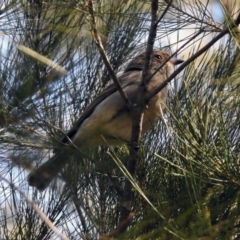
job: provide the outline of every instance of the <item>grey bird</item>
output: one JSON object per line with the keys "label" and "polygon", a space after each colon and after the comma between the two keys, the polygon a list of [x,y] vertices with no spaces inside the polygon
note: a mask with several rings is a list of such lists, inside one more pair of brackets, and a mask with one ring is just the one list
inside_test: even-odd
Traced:
{"label": "grey bird", "polygon": [[[99,146],[108,145],[115,146],[130,142],[131,136],[132,120],[131,115],[115,84],[112,83],[88,106],[74,125],[61,141],[62,145],[55,153],[55,155],[42,165],[31,172],[28,177],[28,184],[35,187],[41,191],[45,190],[50,183],[67,163],[73,152],[69,150],[69,146],[73,145],[82,151],[82,150]],[[138,92],[138,87],[142,79],[142,72],[146,54],[142,53],[129,62],[123,73],[119,78],[119,81],[123,90],[126,94],[131,103],[136,104]],[[159,67],[171,56],[167,52],[159,50],[153,52],[151,56],[149,69],[150,74],[156,73],[151,79],[147,86],[147,92],[150,92],[161,84],[174,70],[174,66],[183,62],[183,60],[171,58],[160,70]],[[151,128],[162,114],[167,94],[167,87],[166,87],[148,101],[144,110],[144,114],[142,126],[142,132],[143,134]]]}

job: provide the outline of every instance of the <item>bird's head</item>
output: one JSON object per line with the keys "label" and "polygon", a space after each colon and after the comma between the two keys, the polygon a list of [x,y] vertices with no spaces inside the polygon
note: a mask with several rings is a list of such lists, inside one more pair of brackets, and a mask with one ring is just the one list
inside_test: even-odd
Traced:
{"label": "bird's head", "polygon": [[[170,58],[171,55],[168,52],[160,50],[155,50],[154,52],[153,50],[150,60],[150,69],[155,70],[159,69],[160,72],[162,70],[158,68],[160,67],[160,66],[164,64],[165,65],[161,68],[163,69],[170,68],[172,72],[173,70],[173,66],[180,64],[184,61],[183,60],[174,58]],[[136,70],[143,70],[144,62],[145,62],[146,54],[147,53],[143,52],[131,60],[127,66],[124,72],[126,72]],[[167,62],[166,63],[166,64],[163,63]]]}

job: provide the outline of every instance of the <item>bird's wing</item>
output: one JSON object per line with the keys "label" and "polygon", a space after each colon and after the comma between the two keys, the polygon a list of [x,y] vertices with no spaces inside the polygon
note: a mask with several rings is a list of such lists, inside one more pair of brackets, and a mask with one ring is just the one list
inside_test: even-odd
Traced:
{"label": "bird's wing", "polygon": [[111,84],[95,99],[84,111],[81,115],[80,117],[74,125],[66,134],[62,139],[61,142],[65,144],[69,142],[69,139],[72,139],[77,132],[79,128],[85,119],[87,119],[92,113],[96,107],[100,103],[105,99],[112,94],[117,91],[117,88],[115,84]]}
{"label": "bird's wing", "polygon": [[[66,134],[63,138],[62,137],[61,143],[66,144],[69,142],[69,139],[73,139],[79,128],[84,121],[86,119],[92,114],[94,110],[100,103],[118,90],[115,84],[116,83],[112,83],[90,104],[83,112],[80,117],[73,126]],[[133,82],[128,80],[136,75],[142,76],[138,74],[141,74],[141,69],[135,69],[131,71],[130,75],[129,72],[124,73],[119,77],[119,81],[123,89],[130,85],[135,84],[133,85],[138,84],[138,82],[142,79],[135,76],[136,80]],[[130,97],[129,100],[131,101],[135,98],[131,99],[130,94],[128,97]]]}

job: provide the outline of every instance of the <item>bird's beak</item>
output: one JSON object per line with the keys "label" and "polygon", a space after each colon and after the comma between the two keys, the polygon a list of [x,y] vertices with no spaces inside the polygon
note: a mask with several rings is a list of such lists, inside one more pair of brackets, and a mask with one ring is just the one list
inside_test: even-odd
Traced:
{"label": "bird's beak", "polygon": [[185,61],[181,59],[172,59],[172,63],[173,65],[177,65],[182,63]]}

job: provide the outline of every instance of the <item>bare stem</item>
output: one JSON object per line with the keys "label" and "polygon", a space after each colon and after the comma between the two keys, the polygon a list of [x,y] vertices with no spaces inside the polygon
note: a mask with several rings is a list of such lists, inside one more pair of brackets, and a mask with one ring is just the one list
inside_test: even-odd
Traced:
{"label": "bare stem", "polygon": [[[153,51],[153,46],[155,41],[158,22],[158,0],[152,0],[151,12],[152,14],[151,24],[148,38],[146,52],[146,56],[143,68],[142,75],[142,82],[139,87],[138,91],[137,106],[134,107],[131,112],[132,116],[132,131],[130,144],[129,148],[130,152],[129,159],[127,167],[128,172],[133,177],[135,176],[136,166],[138,161],[138,157],[139,143],[141,138],[142,128],[143,115],[143,111],[145,104],[145,98],[143,97],[146,93],[146,87],[147,81],[149,74],[149,68],[151,55]],[[122,206],[120,212],[120,219],[119,224],[115,232],[119,234],[123,233],[129,225],[133,214],[131,210],[132,206],[132,197],[133,195],[131,182],[126,178],[124,187],[123,194]]]}
{"label": "bare stem", "polygon": [[131,104],[127,96],[123,90],[113,69],[111,65],[108,57],[103,46],[101,39],[99,35],[96,27],[96,23],[94,14],[94,10],[92,0],[88,0],[88,5],[91,21],[91,26],[92,28],[91,32],[95,43],[98,48],[98,50],[105,65],[108,70],[108,71],[118,90],[121,96],[129,108],[131,105]]}

